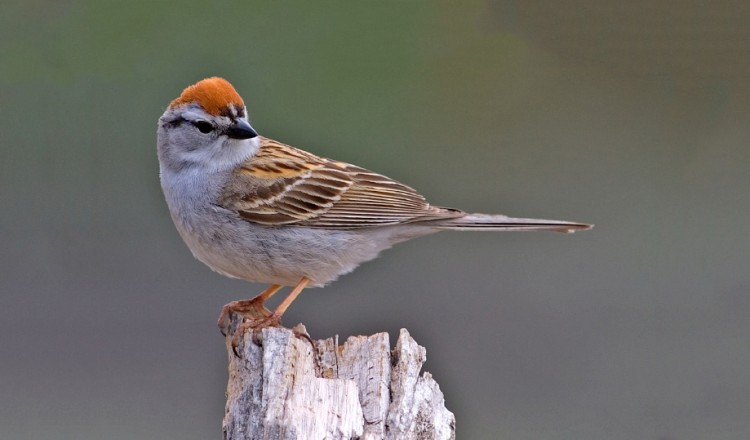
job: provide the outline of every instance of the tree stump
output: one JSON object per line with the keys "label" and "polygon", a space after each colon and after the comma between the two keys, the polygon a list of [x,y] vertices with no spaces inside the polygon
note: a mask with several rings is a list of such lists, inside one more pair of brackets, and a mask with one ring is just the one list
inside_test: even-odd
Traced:
{"label": "tree stump", "polygon": [[[429,373],[419,374],[425,358],[425,349],[417,344],[405,329],[401,330],[395,348],[391,352],[388,333],[348,338],[343,345],[338,345],[338,337],[314,341],[308,337],[305,328],[300,324],[292,330],[272,327],[249,330],[235,339],[238,347],[232,347],[232,331],[226,338],[229,366],[226,407],[222,427],[224,440],[277,439],[291,440],[388,439],[455,439],[455,418],[445,407],[443,394]],[[230,328],[236,329],[242,317],[231,316]]]}

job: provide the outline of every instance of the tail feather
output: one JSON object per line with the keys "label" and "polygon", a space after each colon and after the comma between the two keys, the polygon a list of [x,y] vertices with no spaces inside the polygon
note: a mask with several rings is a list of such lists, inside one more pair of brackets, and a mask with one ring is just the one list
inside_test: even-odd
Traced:
{"label": "tail feather", "polygon": [[515,218],[497,214],[493,215],[485,214],[468,214],[462,217],[436,221],[432,224],[439,229],[452,230],[500,231],[541,231],[545,230],[558,232],[571,233],[581,230],[591,229],[593,225],[583,223],[553,220],[522,218]]}

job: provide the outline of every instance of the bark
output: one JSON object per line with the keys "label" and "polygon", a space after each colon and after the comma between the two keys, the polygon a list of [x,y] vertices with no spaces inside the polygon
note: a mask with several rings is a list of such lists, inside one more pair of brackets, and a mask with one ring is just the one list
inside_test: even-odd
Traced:
{"label": "bark", "polygon": [[223,431],[224,440],[275,439],[394,439],[455,439],[455,420],[453,414],[445,408],[443,394],[429,373],[419,374],[425,358],[425,349],[417,344],[405,329],[401,330],[395,348],[391,351],[388,333],[348,338],[343,345],[338,345],[338,337],[314,341],[309,338],[301,325],[294,329],[276,328],[250,329],[236,339],[237,347],[232,346],[232,332],[226,339],[229,363],[229,374]]}

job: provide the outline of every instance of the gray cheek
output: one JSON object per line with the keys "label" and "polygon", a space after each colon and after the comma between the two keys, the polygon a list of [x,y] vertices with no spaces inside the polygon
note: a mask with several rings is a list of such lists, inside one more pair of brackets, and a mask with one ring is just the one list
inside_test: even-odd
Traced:
{"label": "gray cheek", "polygon": [[175,133],[175,137],[174,139],[177,144],[182,146],[184,151],[191,152],[197,150],[201,144],[201,140],[197,138],[196,133],[193,132],[193,130],[182,130]]}

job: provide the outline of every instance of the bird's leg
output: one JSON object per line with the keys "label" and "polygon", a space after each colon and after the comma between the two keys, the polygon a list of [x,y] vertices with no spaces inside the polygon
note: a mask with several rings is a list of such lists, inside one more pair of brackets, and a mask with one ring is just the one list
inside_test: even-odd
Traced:
{"label": "bird's leg", "polygon": [[245,318],[251,321],[259,321],[268,318],[272,315],[270,311],[264,307],[264,303],[279,290],[283,286],[276,284],[270,286],[260,294],[252,299],[235,301],[229,303],[223,306],[217,324],[222,334],[226,337],[229,323],[229,318],[231,313],[239,313]]}
{"label": "bird's leg", "polygon": [[280,319],[283,314],[286,310],[302,291],[306,288],[310,281],[310,279],[305,276],[298,283],[285,299],[281,302],[268,319],[271,320],[277,320],[280,324]]}
{"label": "bird's leg", "polygon": [[[310,282],[309,278],[303,277],[284,300],[278,306],[272,314],[264,307],[265,312],[264,316],[258,319],[252,319],[245,320],[237,326],[231,341],[233,350],[238,357],[237,349],[241,337],[247,329],[259,330],[265,327],[276,327],[281,326],[280,318],[286,310],[301,292]],[[258,299],[266,295],[264,301],[281,287],[274,285],[255,298]],[[308,335],[305,339],[309,340],[314,348],[314,344]],[[294,334],[298,336],[303,336],[296,333]],[[251,304],[255,299],[249,301]]]}
{"label": "bird's leg", "polygon": [[276,308],[273,313],[269,313],[261,318],[247,321],[247,325],[241,324],[245,328],[258,328],[274,326],[275,327],[281,326],[280,318],[287,309],[302,291],[306,288],[310,281],[308,277],[303,277],[281,303]]}

